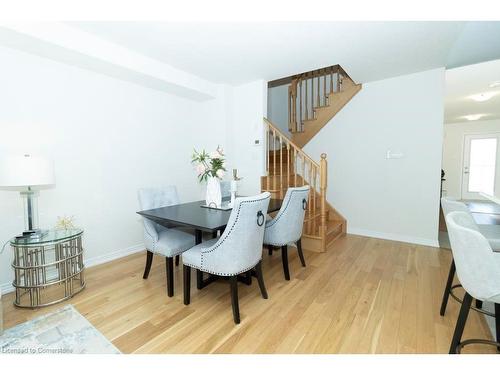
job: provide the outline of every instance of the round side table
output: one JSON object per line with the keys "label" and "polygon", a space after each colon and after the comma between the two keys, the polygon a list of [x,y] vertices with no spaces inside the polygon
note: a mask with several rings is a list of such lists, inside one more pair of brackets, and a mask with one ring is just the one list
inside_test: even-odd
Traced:
{"label": "round side table", "polygon": [[85,285],[84,276],[83,250],[82,241],[83,229],[69,229],[65,230],[51,230],[40,239],[28,238],[18,239],[14,238],[9,241],[14,253],[13,267],[15,276],[13,284],[15,291],[15,298],[14,305],[20,307],[33,308],[51,305],[69,299],[84,289]]}

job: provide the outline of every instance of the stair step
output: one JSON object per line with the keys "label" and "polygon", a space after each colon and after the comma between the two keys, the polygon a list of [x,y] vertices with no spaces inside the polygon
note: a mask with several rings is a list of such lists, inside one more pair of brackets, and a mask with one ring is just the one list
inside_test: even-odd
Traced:
{"label": "stair step", "polygon": [[276,171],[274,167],[275,166],[269,166],[269,171],[268,169],[269,176],[280,176],[282,172],[285,177],[287,174],[287,170],[290,175],[295,174],[294,168],[291,166],[285,165],[282,167],[276,166]]}
{"label": "stair step", "polygon": [[343,223],[339,221],[328,221],[327,224],[327,229],[326,242],[327,246],[338,238],[343,233],[342,229]]}
{"label": "stair step", "polygon": [[293,173],[295,171],[290,171],[288,175],[286,171],[287,170],[283,170],[283,174],[280,174],[280,172],[278,169],[277,173],[270,173],[274,171],[269,171],[269,174],[266,176],[261,176],[261,184],[267,184],[268,180],[272,185],[273,181],[275,181],[279,184],[282,177],[283,181],[287,181],[287,176],[291,182],[291,183],[295,183],[296,180],[298,186],[302,186],[305,184],[309,184],[308,180],[308,176],[307,179],[303,179],[301,175]]}
{"label": "stair step", "polygon": [[304,219],[304,222],[313,222],[315,225],[317,220],[318,222],[321,217],[321,215],[318,211],[317,213],[313,215],[311,213],[310,217],[306,212],[306,215]]}
{"label": "stair step", "polygon": [[286,172],[287,168],[291,170],[293,168],[293,164],[292,163],[288,164],[285,160],[283,163],[276,163],[276,165],[275,166],[273,162],[269,163],[269,170],[270,170],[274,171],[275,169],[278,173],[281,169],[282,170]]}
{"label": "stair step", "polygon": [[275,160],[277,164],[278,163],[282,161],[284,162],[288,162],[288,160],[292,161],[293,157],[292,152],[289,152],[285,151],[280,153],[278,150],[276,153],[274,151],[270,151],[268,157],[269,163],[274,163]]}
{"label": "stair step", "polygon": [[[303,248],[312,251],[316,252],[320,252],[327,251],[322,246],[323,241],[319,233],[319,224],[314,231],[310,232],[306,230],[307,225],[305,223],[304,228],[304,232],[302,238],[302,244]],[[327,249],[344,233],[343,228],[344,222],[336,220],[332,220],[327,222],[327,226],[326,245]]]}

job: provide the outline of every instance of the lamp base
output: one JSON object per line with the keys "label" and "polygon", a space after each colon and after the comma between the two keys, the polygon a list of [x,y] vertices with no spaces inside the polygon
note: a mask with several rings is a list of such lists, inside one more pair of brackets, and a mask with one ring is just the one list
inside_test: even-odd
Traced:
{"label": "lamp base", "polygon": [[38,235],[43,232],[41,229],[33,229],[29,230],[23,231],[23,235],[27,236],[34,235]]}
{"label": "lamp base", "polygon": [[36,231],[38,226],[38,192],[32,190],[29,186],[27,191],[23,191],[20,193],[23,200],[24,210],[25,228],[25,232],[29,232]]}
{"label": "lamp base", "polygon": [[16,239],[27,239],[25,238],[34,239],[40,239],[44,237],[48,232],[48,230],[34,229],[33,230],[29,230],[25,231],[20,235],[16,236]]}

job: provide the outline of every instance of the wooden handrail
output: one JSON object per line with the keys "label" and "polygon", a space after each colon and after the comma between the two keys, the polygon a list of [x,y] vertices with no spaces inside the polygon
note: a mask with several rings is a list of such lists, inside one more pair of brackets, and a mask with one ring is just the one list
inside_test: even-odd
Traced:
{"label": "wooden handrail", "polygon": [[338,71],[343,77],[348,79],[352,82],[354,83],[354,81],[352,79],[344,69],[339,65],[339,69]]}
{"label": "wooden handrail", "polygon": [[266,118],[264,118],[264,123],[276,133],[286,140],[286,144],[287,143],[308,161],[313,164],[313,165],[319,169],[320,167],[318,163],[316,162],[311,158],[297,145],[291,140],[275,125]]}
{"label": "wooden handrail", "polygon": [[305,72],[292,76],[292,81],[295,80],[307,78],[314,78],[318,76],[322,76],[326,74],[335,73],[336,73],[340,70],[345,73],[343,69],[342,69],[340,65],[337,64],[335,65],[323,68],[316,69],[311,71]]}
{"label": "wooden handrail", "polygon": [[267,179],[265,187],[279,198],[283,198],[286,191],[289,187],[310,185],[309,201],[304,218],[304,234],[321,239],[322,244],[326,246],[327,228],[327,214],[328,206],[326,202],[327,180],[327,167],[326,154],[322,154],[320,163],[317,163],[276,126],[269,119],[263,118],[266,129],[266,165]]}

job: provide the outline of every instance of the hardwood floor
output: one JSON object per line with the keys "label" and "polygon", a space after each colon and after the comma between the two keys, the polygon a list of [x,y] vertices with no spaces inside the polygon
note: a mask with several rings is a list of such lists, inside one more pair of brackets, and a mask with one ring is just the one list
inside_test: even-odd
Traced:
{"label": "hardwood floor", "polygon": [[[233,323],[228,284],[217,282],[198,292],[195,285],[196,277],[192,276],[191,305],[184,306],[182,300],[182,267],[175,267],[175,296],[169,299],[166,294],[165,260],[155,256],[149,279],[142,280],[146,253],[137,254],[86,270],[87,289],[69,302],[124,353],[447,353],[460,305],[450,298],[445,317],[440,317],[439,310],[442,294],[451,259],[449,251],[389,241],[349,235],[339,239],[327,253],[305,252],[307,267],[302,269],[296,251],[289,249],[291,281],[284,281],[279,251],[270,257],[265,250],[263,257],[263,270],[269,296],[268,300],[262,299],[255,279],[251,286],[239,284],[241,324],[237,326]],[[13,293],[4,296],[4,324],[6,328],[59,308],[62,304],[34,311],[13,308]],[[463,338],[492,338],[483,317],[471,310]],[[485,346],[469,346],[463,352],[476,353],[494,353],[495,349]]]}

